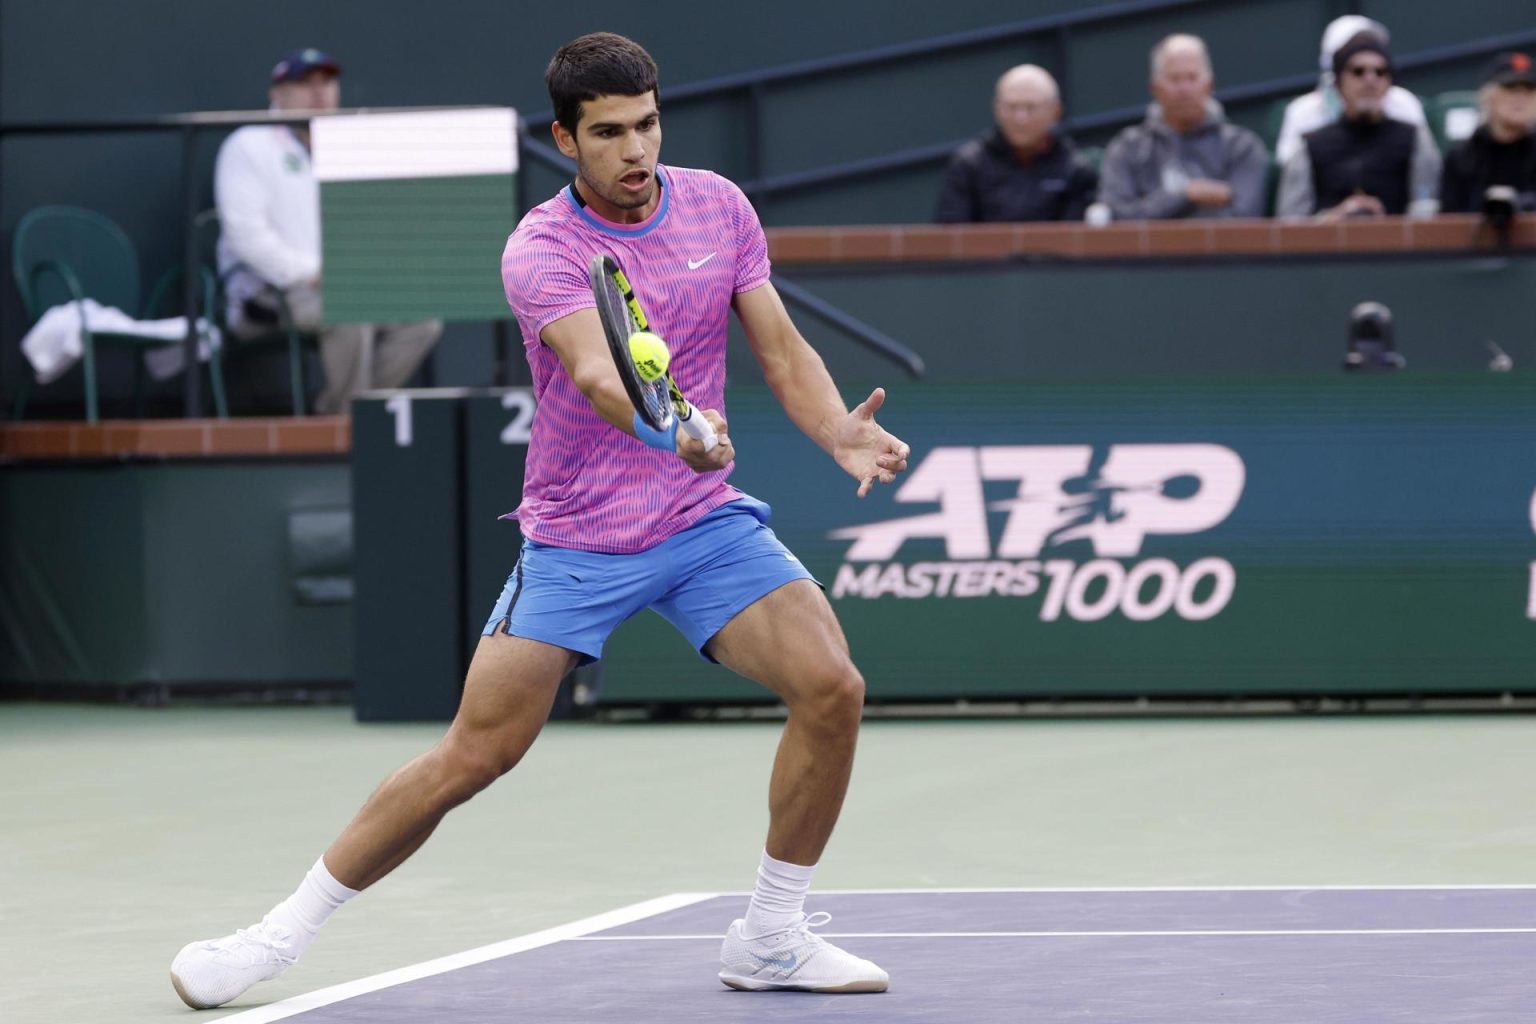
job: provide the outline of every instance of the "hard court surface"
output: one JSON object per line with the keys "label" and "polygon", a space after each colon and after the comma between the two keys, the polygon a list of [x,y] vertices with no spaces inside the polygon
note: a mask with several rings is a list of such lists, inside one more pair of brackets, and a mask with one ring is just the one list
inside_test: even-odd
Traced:
{"label": "hard court surface", "polygon": [[1536,1018],[1531,971],[1536,952],[1536,888],[1332,888],[853,892],[822,894],[814,905],[834,916],[825,933],[885,966],[893,978],[889,992],[877,995],[736,992],[713,981],[722,923],[740,908],[741,896],[673,896],[523,940],[506,943],[226,1018],[231,1024],[256,1022],[414,1024],[498,1024],[512,1018],[558,1024],[648,1024],[653,1021],[1133,1021],[1156,1024],[1220,1021],[1361,1024],[1376,1021],[1516,1021]]}
{"label": "hard court surface", "polygon": [[295,1000],[384,975],[421,980],[312,1008],[296,1020],[476,1022],[751,1020],[1095,1021],[1122,1024],[1401,1024],[1518,1024],[1536,1019],[1536,899],[1524,886],[1536,882],[1536,716],[1516,714],[868,721],[848,800],[808,906],[834,915],[824,932],[891,970],[892,990],[876,997],[732,992],[716,980],[719,937],[742,911],[764,841],[767,777],[781,728],[778,722],[679,724],[553,723],[513,774],[453,813],[416,857],[337,913],[298,966],[216,1011],[192,1012],[172,992],[167,968],[181,945],[249,925],[289,892],[380,780],[440,737],[441,725],[357,725],[348,708],[0,706],[0,1024],[201,1024],[295,1017]]}

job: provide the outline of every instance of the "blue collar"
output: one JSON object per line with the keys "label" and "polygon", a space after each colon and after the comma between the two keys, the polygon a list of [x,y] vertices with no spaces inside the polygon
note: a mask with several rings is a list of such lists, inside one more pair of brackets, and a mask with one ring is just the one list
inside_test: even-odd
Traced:
{"label": "blue collar", "polygon": [[585,221],[602,232],[618,237],[635,238],[642,237],[660,225],[664,219],[669,208],[672,189],[668,184],[661,165],[657,165],[656,173],[661,189],[661,197],[658,207],[643,225],[636,227],[627,227],[609,222],[595,215],[575,194],[574,184],[566,186],[562,191],[568,201]]}

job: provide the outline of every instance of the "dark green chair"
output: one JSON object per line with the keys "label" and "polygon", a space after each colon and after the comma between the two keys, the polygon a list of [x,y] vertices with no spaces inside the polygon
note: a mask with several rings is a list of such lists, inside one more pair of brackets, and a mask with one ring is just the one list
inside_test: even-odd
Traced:
{"label": "dark green chair", "polygon": [[[184,345],[184,339],[163,340],[123,334],[93,332],[84,326],[83,302],[88,298],[136,318],[163,309],[180,295],[181,270],[173,270],[162,277],[146,301],[141,305],[139,259],[132,242],[115,222],[90,210],[66,206],[44,206],[28,212],[19,223],[12,238],[13,273],[30,325],[50,308],[72,302],[82,305],[82,356],[87,420],[98,422],[97,348],[118,348],[134,355],[134,413],[141,411],[145,369],[143,354],[154,348]],[[219,351],[215,346],[208,361],[214,404],[220,418],[228,417]],[[19,384],[14,415],[21,419],[35,377],[27,368]],[[206,312],[215,294],[211,275],[201,274],[202,301]]]}
{"label": "dark green chair", "polygon": [[1425,105],[1427,118],[1434,136],[1442,152],[1446,152],[1472,135],[1481,119],[1479,92],[1470,90],[1459,90],[1441,93],[1429,99]]}
{"label": "dark green chair", "polygon": [[237,338],[230,332],[227,321],[226,276],[217,274],[217,247],[221,230],[217,209],[209,209],[198,214],[194,222],[200,260],[217,279],[214,320],[220,327],[225,339],[227,357],[233,360],[262,349],[282,348],[286,350],[292,411],[294,416],[306,415],[307,375],[307,352],[318,351],[318,335],[298,328],[281,293],[277,292],[278,320],[271,330],[254,337]]}
{"label": "dark green chair", "polygon": [[1279,138],[1284,121],[1285,111],[1295,97],[1289,96],[1272,101],[1265,112],[1264,127],[1261,138],[1272,158],[1276,151]]}

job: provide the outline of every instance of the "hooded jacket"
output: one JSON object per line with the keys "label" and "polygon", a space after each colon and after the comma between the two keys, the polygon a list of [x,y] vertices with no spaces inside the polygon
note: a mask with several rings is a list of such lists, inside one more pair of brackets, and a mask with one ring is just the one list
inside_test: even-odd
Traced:
{"label": "hooded jacket", "polygon": [[[1151,103],[1143,123],[1122,130],[1109,144],[1101,171],[1099,199],[1110,207],[1115,219],[1143,219],[1261,217],[1265,211],[1265,183],[1269,157],[1257,134],[1226,121],[1221,104],[1210,98],[1204,119],[1187,133],[1177,133],[1167,122],[1159,104]],[[1184,189],[1191,180],[1203,178],[1224,181],[1232,187],[1232,202],[1221,208],[1199,207],[1185,197]]]}

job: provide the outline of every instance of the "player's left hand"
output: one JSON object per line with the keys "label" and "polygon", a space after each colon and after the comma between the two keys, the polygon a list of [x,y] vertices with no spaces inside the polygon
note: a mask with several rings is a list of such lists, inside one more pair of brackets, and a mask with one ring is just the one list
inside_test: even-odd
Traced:
{"label": "player's left hand", "polygon": [[874,414],[883,405],[885,393],[883,388],[876,388],[867,399],[848,413],[836,426],[833,441],[833,456],[839,465],[859,482],[858,497],[865,496],[877,480],[881,483],[893,483],[896,474],[906,469],[911,447],[883,429],[875,422]]}

